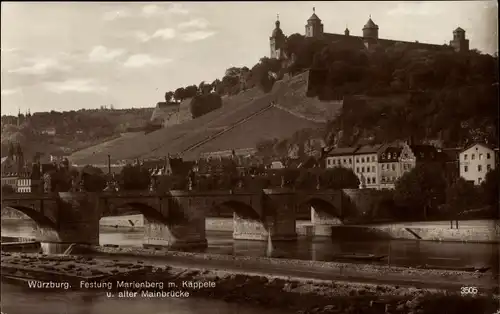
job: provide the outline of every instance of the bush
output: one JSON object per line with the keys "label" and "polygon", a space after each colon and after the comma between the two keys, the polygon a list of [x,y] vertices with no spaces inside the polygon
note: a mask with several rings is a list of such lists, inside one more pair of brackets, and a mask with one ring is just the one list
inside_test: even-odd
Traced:
{"label": "bush", "polygon": [[84,191],[91,192],[100,192],[104,190],[107,184],[106,180],[105,175],[101,169],[90,165],[86,165],[80,172],[80,179],[82,182]]}
{"label": "bush", "polygon": [[127,164],[122,170],[120,174],[120,179],[119,184],[121,190],[147,190],[151,182],[151,176],[148,170],[144,167],[137,165],[133,165]]}
{"label": "bush", "polygon": [[222,107],[222,99],[220,95],[213,93],[209,94],[197,95],[190,101],[190,109],[193,119],[197,118],[206,114],[212,111]]}
{"label": "bush", "polygon": [[2,186],[2,195],[6,195],[16,193],[16,192],[15,188],[10,185],[6,184],[5,184],[3,185]]}

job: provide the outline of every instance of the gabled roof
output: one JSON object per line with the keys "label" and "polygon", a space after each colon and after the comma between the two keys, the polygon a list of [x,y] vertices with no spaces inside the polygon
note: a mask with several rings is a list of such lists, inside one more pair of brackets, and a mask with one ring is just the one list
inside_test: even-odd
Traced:
{"label": "gabled roof", "polygon": [[375,145],[364,145],[358,148],[355,153],[358,154],[365,154],[376,153],[384,146],[381,144],[377,144]]}
{"label": "gabled roof", "polygon": [[465,147],[460,153],[464,152],[468,150],[474,146],[477,145],[483,146],[483,147],[491,150],[495,150],[495,148],[485,143],[481,142],[475,142]]}
{"label": "gabled roof", "polygon": [[328,152],[327,156],[336,156],[349,155],[353,155],[357,149],[357,147],[347,147],[343,148],[337,148],[333,149]]}

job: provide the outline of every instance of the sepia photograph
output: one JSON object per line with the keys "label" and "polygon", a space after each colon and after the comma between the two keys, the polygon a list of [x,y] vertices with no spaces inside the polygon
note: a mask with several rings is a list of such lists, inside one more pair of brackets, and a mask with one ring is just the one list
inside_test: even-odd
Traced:
{"label": "sepia photograph", "polygon": [[0,314],[500,314],[500,231],[498,1],[359,1],[55,2],[1,1],[1,227]]}

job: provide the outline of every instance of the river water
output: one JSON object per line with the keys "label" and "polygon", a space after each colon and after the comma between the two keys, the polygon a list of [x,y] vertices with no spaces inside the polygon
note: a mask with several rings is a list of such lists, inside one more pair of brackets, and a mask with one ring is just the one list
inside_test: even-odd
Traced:
{"label": "river water", "polygon": [[[231,232],[207,231],[207,238],[209,246],[204,252],[219,254],[254,256],[267,256],[307,260],[332,261],[335,254],[362,253],[367,254],[386,255],[387,257],[376,264],[388,264],[396,266],[404,266],[413,267],[421,265],[428,265],[442,267],[484,266],[494,266],[498,254],[497,245],[484,243],[437,242],[410,240],[393,240],[354,242],[334,242],[329,238],[318,238],[312,239],[300,236],[297,242],[274,242],[270,251],[267,242],[253,241],[233,240]],[[127,247],[142,247],[143,231],[131,229],[117,229],[109,227],[101,227],[100,234],[100,245],[112,244]],[[25,220],[10,221],[2,221],[2,227],[1,236],[6,237],[36,237],[36,226],[34,222]]]}

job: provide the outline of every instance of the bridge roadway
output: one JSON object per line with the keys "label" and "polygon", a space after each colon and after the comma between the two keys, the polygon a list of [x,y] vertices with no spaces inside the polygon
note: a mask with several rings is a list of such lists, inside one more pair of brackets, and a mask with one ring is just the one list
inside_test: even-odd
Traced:
{"label": "bridge roadway", "polygon": [[297,239],[295,214],[298,206],[311,206],[312,224],[317,235],[328,235],[331,225],[336,224],[347,213],[355,209],[360,190],[296,190],[280,188],[252,191],[244,190],[216,191],[188,191],[172,190],[164,193],[140,191],[90,193],[84,192],[63,192],[47,194],[18,194],[6,195],[1,202],[2,208],[10,207],[22,212],[34,220],[39,226],[38,240],[42,242],[57,243],[64,245],[74,243],[95,245],[99,243],[99,221],[101,217],[120,215],[126,209],[132,207],[144,215],[144,237],[143,246],[148,247],[165,247],[182,248],[207,247],[205,224],[206,214],[211,207],[223,205],[233,209],[233,239],[268,241],[269,237],[273,241],[288,241]]}

